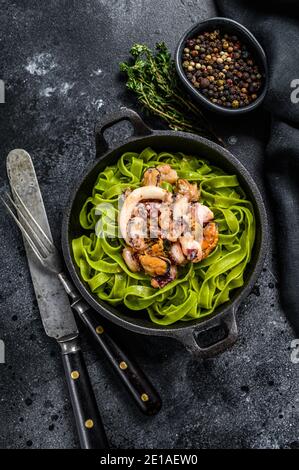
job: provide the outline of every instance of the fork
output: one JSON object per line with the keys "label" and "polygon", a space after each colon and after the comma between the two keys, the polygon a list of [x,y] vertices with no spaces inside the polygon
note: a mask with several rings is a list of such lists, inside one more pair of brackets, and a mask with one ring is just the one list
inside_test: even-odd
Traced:
{"label": "fork", "polygon": [[[34,218],[24,203],[16,190],[12,189],[13,196],[17,203],[17,205],[9,194],[5,192],[7,200],[0,196],[1,201],[23,234],[36,257],[45,268],[57,275],[65,290],[71,299],[71,306],[77,313],[80,318],[91,334],[92,337],[102,349],[113,368],[129,391],[142,412],[148,415],[156,414],[161,409],[161,399],[153,386],[139,367],[122,349],[107,332],[98,322],[98,316],[80,295],[75,287],[63,269],[62,259],[56,247],[43,230]],[[14,210],[18,212],[18,217],[15,215]]]}

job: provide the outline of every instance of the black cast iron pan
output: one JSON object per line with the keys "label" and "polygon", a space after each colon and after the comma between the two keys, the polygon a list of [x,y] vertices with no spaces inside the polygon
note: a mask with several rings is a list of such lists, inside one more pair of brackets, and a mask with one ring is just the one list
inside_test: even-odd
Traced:
{"label": "black cast iron pan", "polygon": [[[187,349],[200,358],[212,357],[224,351],[236,342],[238,334],[236,320],[236,311],[241,302],[250,292],[263,266],[267,242],[267,219],[265,207],[260,193],[255,183],[250,175],[240,162],[229,152],[215,143],[193,134],[171,131],[155,131],[149,128],[135,112],[123,107],[120,112],[97,124],[95,129],[96,139],[96,159],[79,180],[72,193],[65,212],[62,229],[62,246],[66,265],[75,284],[82,295],[91,306],[101,315],[122,327],[141,334],[172,337],[183,343]],[[189,322],[181,322],[165,327],[154,324],[149,320],[146,312],[133,312],[121,306],[115,308],[95,297],[89,290],[87,285],[81,280],[79,272],[74,262],[71,249],[71,240],[84,232],[79,223],[79,214],[83,204],[90,194],[99,173],[103,169],[108,165],[116,162],[125,151],[139,152],[149,146],[158,151],[166,151],[181,152],[197,155],[233,174],[237,174],[242,187],[253,204],[257,225],[257,232],[252,259],[245,272],[245,284],[240,288],[234,291],[230,301],[219,307],[211,316]],[[134,131],[132,136],[121,145],[113,149],[109,148],[104,136],[104,131],[115,124],[126,119],[133,125]],[[218,337],[213,343],[203,347],[199,340],[206,334],[219,329],[223,326],[224,336]]]}

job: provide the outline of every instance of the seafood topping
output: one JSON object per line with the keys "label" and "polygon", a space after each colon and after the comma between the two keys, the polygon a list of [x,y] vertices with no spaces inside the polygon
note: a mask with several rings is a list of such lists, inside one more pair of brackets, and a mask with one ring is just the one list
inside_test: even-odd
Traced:
{"label": "seafood topping", "polygon": [[172,244],[169,250],[169,255],[171,260],[173,264],[178,265],[182,265],[186,264],[187,260],[182,250],[182,247],[180,242],[176,242]]}
{"label": "seafood topping", "polygon": [[160,173],[161,177],[161,180],[169,183],[172,184],[176,183],[176,182],[178,178],[177,172],[173,169],[168,164],[164,164],[157,167],[157,169]]}
{"label": "seafood topping", "polygon": [[177,172],[173,169],[167,164],[163,164],[165,165],[160,165],[155,168],[148,168],[143,175],[143,179],[142,184],[145,186],[152,185],[157,186],[164,181],[170,184],[174,184],[177,182],[178,178]]}
{"label": "seafood topping", "polygon": [[[200,203],[200,191],[196,183],[193,184],[184,179],[178,178],[177,172],[167,164],[152,168],[148,168],[143,175],[142,186],[133,190],[127,190],[122,196],[123,204],[120,211],[119,222],[121,234],[126,244],[122,254],[129,269],[133,272],[143,271],[151,277],[151,285],[155,288],[161,288],[176,279],[178,267],[185,265],[189,262],[198,263],[209,255],[217,245],[219,236],[217,225],[214,221],[214,214],[208,207]],[[159,186],[164,181],[173,185],[173,192],[164,189]]]}
{"label": "seafood topping", "polygon": [[123,250],[122,255],[126,264],[127,264],[128,268],[133,272],[137,272],[141,270],[141,267],[137,256],[133,249],[129,247],[125,247]]}
{"label": "seafood topping", "polygon": [[198,187],[197,184],[192,184],[186,180],[184,179],[179,179],[177,182],[175,190],[178,194],[180,194],[184,196],[191,202],[196,202],[198,201],[200,196],[200,192]]}
{"label": "seafood topping", "polygon": [[160,171],[156,168],[149,168],[144,174],[142,183],[143,183],[144,186],[152,186],[150,185],[156,186],[160,183],[161,179],[161,175]]}
{"label": "seafood topping", "polygon": [[153,278],[152,277],[151,283],[152,287],[157,288],[161,288],[163,287],[174,280],[176,280],[175,279],[177,275],[177,270],[176,266],[172,265],[168,273],[169,274],[167,274],[163,276],[157,276]]}
{"label": "seafood topping", "polygon": [[140,255],[139,258],[141,264],[145,272],[151,276],[165,276],[169,272],[171,264],[169,259],[156,256],[153,256],[146,254],[142,255]]}
{"label": "seafood topping", "polygon": [[153,200],[159,200],[163,201],[166,200],[168,195],[166,190],[155,186],[143,186],[136,189],[130,193],[125,199],[120,213],[119,224],[121,233],[127,244],[130,244],[129,239],[127,228],[129,222],[131,218],[136,205],[140,203],[140,201]]}
{"label": "seafood topping", "polygon": [[219,237],[218,230],[217,226],[215,222],[210,222],[204,227],[203,232],[203,237],[202,246],[203,254],[203,258],[206,258],[214,249],[217,245]]}

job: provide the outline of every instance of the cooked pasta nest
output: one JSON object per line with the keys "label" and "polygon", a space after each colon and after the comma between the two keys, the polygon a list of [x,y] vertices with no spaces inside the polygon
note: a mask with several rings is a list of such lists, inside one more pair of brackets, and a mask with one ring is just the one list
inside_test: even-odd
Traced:
{"label": "cooked pasta nest", "polygon": [[[253,207],[240,186],[236,175],[227,173],[202,158],[181,153],[157,152],[151,148],[146,148],[141,153],[127,152],[122,155],[116,164],[108,166],[100,173],[90,195],[82,207],[79,218],[84,234],[72,241],[73,255],[83,280],[87,283],[93,295],[115,306],[122,304],[132,311],[147,311],[152,322],[165,326],[180,321],[190,321],[212,314],[217,307],[230,300],[231,292],[243,285],[245,268],[250,261],[255,238],[255,221]],[[147,169],[168,163],[177,172],[178,176],[192,183],[196,183],[200,189],[201,203],[209,207],[214,214],[219,234],[218,244],[209,256],[198,263],[189,263],[179,268],[177,278],[160,289],[152,288],[149,276],[142,272],[132,272],[125,263],[122,254],[126,242],[118,236],[119,202],[126,190],[133,190],[141,186],[143,174]]]}

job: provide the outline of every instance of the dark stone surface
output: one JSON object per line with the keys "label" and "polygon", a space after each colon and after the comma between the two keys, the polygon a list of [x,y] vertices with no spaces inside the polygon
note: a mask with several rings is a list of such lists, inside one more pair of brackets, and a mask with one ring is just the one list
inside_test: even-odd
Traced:
{"label": "dark stone surface", "polygon": [[[164,38],[173,51],[179,37],[192,23],[215,13],[211,1],[176,0],[160,1],[127,0],[49,1],[42,4],[38,0],[1,2],[1,78],[6,81],[6,104],[0,105],[1,115],[0,163],[1,191],[8,189],[5,172],[5,157],[9,150],[20,146],[30,152],[35,164],[55,240],[59,241],[61,218],[71,185],[94,155],[93,127],[96,120],[125,104],[134,107],[134,100],[124,92],[124,84],[118,75],[118,63],[127,57],[131,43],[144,41],[151,45]],[[232,350],[213,360],[198,363],[176,341],[144,337],[117,330],[120,336],[159,389],[164,401],[163,409],[157,417],[147,418],[139,413],[102,357],[95,354],[88,343],[84,343],[84,350],[111,446],[121,448],[280,448],[298,447],[298,416],[299,406],[298,383],[298,365],[291,363],[291,343],[293,335],[279,306],[276,274],[274,265],[275,251],[271,242],[264,270],[252,293],[240,308],[238,315],[240,339]],[[0,207],[1,236],[0,241],[1,252],[0,337],[6,344],[6,365],[0,365],[0,448],[76,448],[78,444],[57,345],[44,335],[30,280],[20,234]],[[267,117],[260,113],[235,121],[217,120],[216,129],[223,135],[228,146],[245,164],[261,186],[262,158],[267,131]],[[127,129],[123,128],[109,135],[115,144],[126,136]]]}

